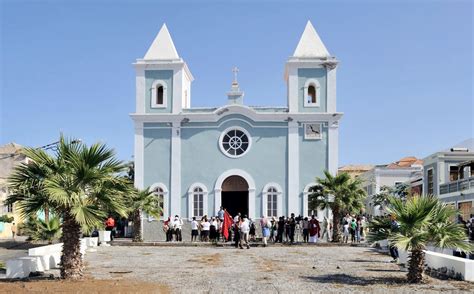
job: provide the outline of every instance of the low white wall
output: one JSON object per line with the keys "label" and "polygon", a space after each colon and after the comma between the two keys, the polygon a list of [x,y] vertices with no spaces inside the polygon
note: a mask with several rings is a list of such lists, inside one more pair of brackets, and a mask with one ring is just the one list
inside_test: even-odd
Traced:
{"label": "low white wall", "polygon": [[[60,261],[63,247],[63,243],[54,244],[28,249],[28,257],[22,257],[10,260],[8,260],[6,264],[7,270],[6,278],[21,278],[28,277],[31,272],[43,272],[51,269],[52,268],[58,268]],[[88,247],[96,247],[98,244],[98,237],[81,238],[80,248],[81,254],[84,255]]]}
{"label": "low white wall", "polygon": [[[452,249],[444,249],[436,248],[440,251],[447,252],[448,254],[438,252],[434,252],[429,250],[425,250],[425,263],[429,268],[437,270],[444,268],[448,271],[452,270],[456,273],[461,274],[463,280],[470,281],[474,281],[474,260],[452,256]],[[408,262],[409,252],[403,250],[399,250],[399,261],[401,264],[405,264],[405,267],[408,267]]]}
{"label": "low white wall", "polygon": [[447,270],[454,270],[455,273],[460,273],[464,280],[474,282],[474,260],[467,259],[453,256],[435,252],[429,251],[425,251],[425,259],[427,266],[433,269],[447,268]]}
{"label": "low white wall", "polygon": [[43,265],[38,256],[28,256],[26,257],[21,257],[16,259],[8,260],[6,263],[7,270],[6,271],[6,278],[12,279],[15,278],[21,278],[28,277],[31,272],[41,271],[45,271],[45,268],[41,265]]}

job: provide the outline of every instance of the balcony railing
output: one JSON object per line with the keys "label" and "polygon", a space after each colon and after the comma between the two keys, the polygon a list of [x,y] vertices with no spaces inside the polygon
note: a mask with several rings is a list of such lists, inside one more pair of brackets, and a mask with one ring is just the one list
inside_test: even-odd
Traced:
{"label": "balcony railing", "polygon": [[474,177],[470,177],[470,178],[459,180],[440,185],[440,194],[445,194],[466,190],[472,188],[474,188]]}

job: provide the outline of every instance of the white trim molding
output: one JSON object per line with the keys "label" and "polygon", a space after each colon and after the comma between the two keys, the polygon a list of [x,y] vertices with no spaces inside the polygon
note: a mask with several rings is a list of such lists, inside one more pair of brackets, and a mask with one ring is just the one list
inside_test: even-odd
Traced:
{"label": "white trim molding", "polygon": [[[303,90],[304,107],[320,107],[320,103],[321,95],[320,96],[321,87],[319,81],[316,79],[311,78],[306,80]],[[311,103],[313,102],[308,101],[308,90],[309,86],[314,86],[315,90],[316,98],[316,103]]]}
{"label": "white trim molding", "polygon": [[[193,216],[200,217],[204,216],[204,215],[208,215],[208,192],[207,188],[204,184],[197,182],[191,185],[188,190],[188,218],[191,220]],[[202,189],[203,197],[203,214],[202,216],[193,215],[194,207],[194,195],[195,191],[193,191],[197,188],[201,188]]]}
{"label": "white trim molding", "polygon": [[248,203],[249,213],[248,218],[255,218],[255,182],[253,178],[250,174],[243,170],[239,169],[229,169],[221,174],[216,181],[214,192],[214,211],[217,212],[220,208],[221,205],[222,187],[223,182],[230,176],[240,176],[246,180],[249,187],[248,189],[249,193],[248,198],[249,196]]}
{"label": "white trim molding", "polygon": [[316,185],[317,184],[313,182],[306,185],[303,191],[303,216],[306,216],[307,213],[309,208],[308,201],[308,195],[310,194],[309,190],[311,187]]}
{"label": "white trim molding", "polygon": [[[168,98],[167,93],[167,84],[165,81],[161,80],[155,80],[152,85],[151,92],[150,101],[151,99],[151,108],[166,108],[167,106],[167,102]],[[157,89],[159,86],[163,87],[163,104],[158,104],[157,101]]]}
{"label": "white trim molding", "polygon": [[[237,126],[233,126],[224,130],[221,134],[219,138],[219,147],[222,153],[228,157],[233,158],[239,158],[247,154],[251,147],[252,143],[252,138],[249,132],[244,128]],[[247,136],[248,140],[248,145],[246,149],[244,150],[242,154],[236,155],[229,154],[224,148],[223,145],[224,136],[229,132],[233,130],[237,130],[242,132]]]}
{"label": "white trim molding", "polygon": [[261,217],[267,217],[267,204],[268,206],[267,200],[268,190],[271,188],[275,188],[277,191],[277,215],[274,217],[279,217],[283,215],[283,208],[282,210],[283,202],[283,190],[280,185],[274,182],[269,182],[271,183],[266,184],[262,190],[262,208]]}
{"label": "white trim molding", "polygon": [[204,122],[211,123],[216,122],[229,115],[238,114],[245,116],[255,122],[287,122],[289,117],[294,121],[317,121],[330,123],[339,120],[344,114],[339,112],[334,113],[320,112],[299,112],[290,108],[288,112],[260,112],[244,105],[232,104],[234,105],[228,105],[217,108],[211,112],[188,112],[158,113],[134,113],[130,114],[131,118],[135,121],[159,123],[160,122],[180,122],[185,118],[189,120],[189,122]]}
{"label": "white trim molding", "polygon": [[[303,216],[307,216],[306,215],[309,209],[308,200],[308,195],[310,194],[309,189],[314,186],[318,184],[314,182],[306,185],[303,191]],[[330,209],[328,208],[325,210],[317,209],[315,215],[320,221],[325,217],[329,219],[332,219],[332,211],[330,214]],[[330,202],[334,200],[333,196],[329,195],[328,200]],[[310,217],[309,214],[308,217]]]}
{"label": "white trim molding", "polygon": [[[169,203],[170,201],[169,196],[169,192],[165,184],[161,183],[155,183],[151,185],[149,190],[152,191],[153,191],[157,188],[161,188],[163,191],[163,215],[161,218],[162,220],[166,220],[170,215],[169,214]],[[148,221],[152,221],[156,219],[148,215]]]}

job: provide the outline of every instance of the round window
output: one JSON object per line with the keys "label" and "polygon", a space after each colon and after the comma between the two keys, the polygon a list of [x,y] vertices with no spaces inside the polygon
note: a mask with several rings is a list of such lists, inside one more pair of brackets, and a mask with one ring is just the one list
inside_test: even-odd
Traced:
{"label": "round window", "polygon": [[221,134],[220,141],[220,147],[222,152],[226,155],[230,157],[236,158],[244,155],[248,150],[250,146],[251,142],[250,136],[246,130],[241,128],[234,127],[226,130]]}

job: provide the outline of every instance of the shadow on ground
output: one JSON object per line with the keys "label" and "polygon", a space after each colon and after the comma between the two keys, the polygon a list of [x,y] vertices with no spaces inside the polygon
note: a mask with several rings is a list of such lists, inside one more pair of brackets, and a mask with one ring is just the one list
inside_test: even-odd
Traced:
{"label": "shadow on ground", "polygon": [[346,274],[327,274],[329,275],[313,276],[303,276],[302,278],[318,283],[336,284],[357,285],[363,286],[367,285],[384,284],[384,285],[391,284],[406,284],[406,279],[402,277],[398,278],[394,277],[371,277],[371,278],[351,276]]}
{"label": "shadow on ground", "polygon": [[353,260],[349,260],[346,262],[362,263],[386,263],[383,261],[372,260],[364,259],[351,259]]}

